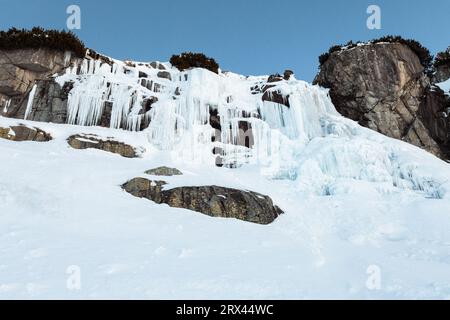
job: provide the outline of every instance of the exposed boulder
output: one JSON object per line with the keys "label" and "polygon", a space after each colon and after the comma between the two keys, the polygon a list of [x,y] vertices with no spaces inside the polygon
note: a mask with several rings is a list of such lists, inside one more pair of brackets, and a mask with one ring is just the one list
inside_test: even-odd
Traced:
{"label": "exposed boulder", "polygon": [[182,175],[182,172],[179,170],[175,168],[171,168],[164,166],[160,167],[159,167],[145,171],[145,173],[149,175],[162,176],[167,176]]}
{"label": "exposed boulder", "polygon": [[167,204],[172,207],[189,209],[198,212],[214,217],[233,218],[260,224],[269,224],[275,220],[283,211],[274,205],[270,197],[258,193],[216,186],[185,187],[181,187],[165,190],[166,181],[154,181],[142,178],[135,178],[121,186],[125,191],[137,197],[146,198],[160,204]]}
{"label": "exposed boulder", "polygon": [[117,154],[127,158],[134,158],[138,157],[138,153],[135,148],[125,143],[110,139],[102,139],[95,135],[79,134],[71,136],[67,139],[69,145],[76,149],[85,149],[92,148],[101,150]]}
{"label": "exposed boulder", "polygon": [[440,157],[444,157],[441,148],[433,138],[419,111],[422,99],[429,89],[430,81],[426,74],[419,58],[407,45],[399,43],[385,43],[381,42],[358,46],[332,52],[327,60],[323,62],[314,83],[330,89],[330,96],[337,109],[342,115],[359,122],[362,125],[391,137],[405,141],[423,148]]}
{"label": "exposed boulder", "polygon": [[0,127],[0,138],[1,138],[13,141],[27,141],[46,142],[52,140],[52,138],[50,134],[38,128],[25,126],[26,125],[18,125],[14,126],[3,128],[5,127]]}

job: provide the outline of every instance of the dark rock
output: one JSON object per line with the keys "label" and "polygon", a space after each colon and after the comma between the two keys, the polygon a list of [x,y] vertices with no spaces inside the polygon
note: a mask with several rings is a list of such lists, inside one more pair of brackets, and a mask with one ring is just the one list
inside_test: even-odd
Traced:
{"label": "dark rock", "polygon": [[171,80],[172,80],[171,77],[171,76],[170,72],[166,71],[161,71],[157,73],[157,77],[166,79]]}
{"label": "dark rock", "polygon": [[218,114],[218,110],[215,108],[210,107],[209,110],[210,115],[210,119],[209,121],[211,126],[215,129],[219,131],[221,131],[221,129],[220,118]]}
{"label": "dark rock", "polygon": [[450,79],[450,64],[445,64],[436,67],[435,73],[433,76],[433,81],[434,83],[438,83],[443,82],[449,79]]}
{"label": "dark rock", "polygon": [[429,130],[434,140],[439,144],[447,159],[450,159],[450,97],[444,94],[444,93],[439,87],[433,87],[432,90],[427,91],[425,96],[421,103],[419,110],[419,114],[424,124]]}
{"label": "dark rock", "polygon": [[283,77],[279,74],[278,73],[276,74],[270,75],[268,78],[267,82],[269,83],[278,82],[283,80]]}
{"label": "dark rock", "polygon": [[16,125],[18,126],[5,127],[7,128],[0,127],[0,138],[1,138],[13,141],[27,141],[46,142],[52,140],[51,135],[42,130],[38,128],[25,126],[26,125]]}
{"label": "dark rock", "polygon": [[127,192],[137,197],[146,198],[160,204],[167,204],[172,207],[187,209],[205,214],[213,217],[234,218],[250,222],[261,224],[271,224],[283,211],[274,205],[270,197],[258,193],[216,186],[184,187],[180,187],[164,190],[166,182],[162,181],[153,181],[142,178],[136,178],[121,186]]}
{"label": "dark rock", "polygon": [[57,123],[66,123],[67,117],[67,107],[68,95],[74,84],[69,82],[62,87],[52,79],[37,80],[37,86],[31,111],[27,119],[28,120]]}
{"label": "dark rock", "polygon": [[264,88],[264,93],[261,100],[266,101],[273,102],[279,104],[285,105],[286,107],[290,107],[289,98],[289,96],[283,96],[279,90],[269,89],[271,88],[268,87]]}
{"label": "dark rock", "polygon": [[152,96],[144,99],[143,98],[142,105],[142,110],[140,111],[140,115],[141,114],[145,113],[151,110],[153,104],[157,102],[159,98]]}
{"label": "dark rock", "polygon": [[113,140],[109,139],[103,140],[98,137],[94,135],[87,135],[81,134],[77,135],[70,136],[67,140],[70,146],[76,149],[85,149],[92,148],[101,150],[121,155],[121,156],[129,158],[135,158],[139,156],[135,148],[127,144]]}
{"label": "dark rock", "polygon": [[108,128],[110,127],[111,118],[113,103],[109,101],[105,101],[104,103],[103,110],[100,120],[98,124],[100,126]]}
{"label": "dark rock", "polygon": [[162,70],[166,70],[165,66],[162,64],[158,62],[152,62],[151,61],[150,66],[156,69]]}
{"label": "dark rock", "polygon": [[240,145],[244,146],[248,148],[252,148],[254,145],[254,137],[252,132],[251,123],[251,122],[246,121],[242,120],[238,122],[239,132],[239,134],[237,138],[237,144]]}
{"label": "dark rock", "polygon": [[284,71],[283,78],[285,80],[289,80],[292,75],[294,75],[294,72],[291,70],[288,69]]}
{"label": "dark rock", "polygon": [[[262,100],[284,105],[290,108],[289,96],[284,96],[281,91],[276,89],[276,84],[272,84],[285,80],[286,80],[287,75],[290,79],[290,75],[294,73],[290,70],[286,70],[284,78],[278,74],[274,74],[269,76],[266,84],[264,84],[260,90],[263,93]],[[256,87],[252,88],[252,92],[254,93],[258,92],[259,88],[257,85]]]}
{"label": "dark rock", "polygon": [[145,173],[149,175],[162,176],[167,176],[182,175],[182,172],[175,168],[171,168],[164,166],[152,169],[145,171]]}
{"label": "dark rock", "polygon": [[327,61],[323,63],[314,83],[330,89],[330,96],[336,108],[342,115],[359,122],[362,125],[393,138],[400,139],[423,148],[436,155],[442,157],[442,151],[419,116],[419,109],[422,99],[431,84],[418,57],[408,46],[398,43],[376,43],[333,52]]}
{"label": "dark rock", "polygon": [[141,71],[139,71],[138,77],[141,78],[146,78],[149,76],[147,74]]}

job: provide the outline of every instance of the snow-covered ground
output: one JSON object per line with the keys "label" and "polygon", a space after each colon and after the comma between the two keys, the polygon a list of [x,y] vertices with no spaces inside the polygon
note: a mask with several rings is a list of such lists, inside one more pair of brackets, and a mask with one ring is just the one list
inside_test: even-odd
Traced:
{"label": "snow-covered ground", "polygon": [[[136,117],[139,105],[128,115],[122,105],[130,105],[128,98],[143,100],[146,92],[137,95],[132,86],[118,85],[113,101],[113,128],[87,127],[75,125],[95,123],[103,97],[93,87],[106,89],[105,78],[65,74],[59,81],[82,79],[75,87],[69,104],[70,124],[53,124],[0,118],[0,126],[4,127],[19,123],[36,126],[52,134],[53,140],[45,143],[0,141],[0,298],[268,299],[353,298],[450,298],[450,165],[416,147],[382,136],[340,116],[334,109],[325,90],[294,79],[277,84],[275,88],[290,97],[290,108],[269,102],[259,103],[262,97],[250,94],[250,87],[263,78],[216,74],[196,69],[187,72],[189,80],[171,70],[175,83],[164,82],[168,89],[158,93],[159,102],[150,110],[151,126],[142,133],[118,129],[123,119],[133,130],[139,123]],[[286,213],[271,224],[264,226],[231,219],[212,218],[189,210],[172,208],[134,197],[122,190],[120,185],[132,178],[145,175],[143,171],[162,165],[175,167],[184,172],[183,176],[163,177],[171,186],[216,185],[250,190],[269,195]],[[102,137],[110,137],[146,149],[141,158],[130,159],[98,150],[74,150],[66,143],[67,137],[77,133],[97,134]],[[223,135],[221,141],[229,160],[239,165],[236,169],[215,167],[211,150],[218,142],[212,142],[207,109],[212,106],[220,110],[222,127],[231,129]],[[236,137],[235,128],[245,113],[259,112],[261,119],[250,118],[256,143],[243,157],[238,146],[229,146]],[[79,271],[81,287],[77,289],[70,285]],[[181,88],[181,98],[171,98],[176,86]],[[106,70],[108,80],[118,80]]]}
{"label": "snow-covered ground", "polygon": [[[109,129],[38,123],[39,127],[52,133],[55,139],[48,143],[0,141],[0,298],[9,298],[244,298],[450,298],[450,200],[429,198],[421,192],[405,191],[380,194],[367,183],[356,184],[352,191],[329,197],[299,192],[295,180],[269,180],[261,176],[258,168],[251,166],[234,169],[175,163],[167,153],[152,148],[142,134]],[[131,178],[142,175],[145,170],[161,165],[174,165],[186,174],[165,179],[172,185],[215,184],[253,190],[270,195],[286,212],[271,225],[263,226],[235,220],[211,218],[195,212],[158,205],[144,199],[137,199],[121,190],[120,185]],[[84,132],[110,136],[148,148],[143,158],[129,159],[97,150],[73,150],[64,141],[69,134]],[[404,145],[419,155],[423,164],[438,166],[444,176],[449,174],[450,166],[417,149]],[[70,277],[66,272],[73,264],[81,270],[81,290],[69,290],[65,284]],[[379,270],[381,280],[379,290],[367,285]],[[19,121],[1,118],[0,125],[17,123]]]}

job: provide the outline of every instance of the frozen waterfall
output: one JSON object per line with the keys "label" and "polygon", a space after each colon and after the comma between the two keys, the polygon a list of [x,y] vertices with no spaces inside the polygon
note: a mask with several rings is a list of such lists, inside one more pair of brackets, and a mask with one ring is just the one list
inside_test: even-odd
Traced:
{"label": "frozen waterfall", "polygon": [[[170,151],[174,160],[230,167],[240,167],[244,165],[258,166],[262,174],[273,179],[286,179],[296,182],[299,189],[325,195],[354,191],[355,181],[371,183],[371,187],[382,193],[393,193],[398,188],[419,191],[437,199],[445,194],[444,181],[438,181],[429,173],[402,158],[403,151],[414,147],[393,140],[361,127],[356,123],[339,115],[329,97],[327,90],[293,78],[273,83],[268,86],[269,94],[275,92],[287,98],[290,106],[262,100],[263,92],[252,92],[252,88],[267,85],[267,77],[246,77],[230,73],[215,74],[204,69],[194,69],[181,72],[166,64],[164,76],[161,70],[145,63],[125,63],[117,60],[111,65],[99,61],[84,59],[81,64],[68,69],[66,74],[56,79],[61,84],[72,82],[73,86],[68,99],[68,123],[87,126],[98,125],[106,112],[110,113],[109,127],[140,131],[144,122],[148,126],[144,131],[151,144],[162,150]],[[148,99],[152,99],[151,107],[145,107]]]}

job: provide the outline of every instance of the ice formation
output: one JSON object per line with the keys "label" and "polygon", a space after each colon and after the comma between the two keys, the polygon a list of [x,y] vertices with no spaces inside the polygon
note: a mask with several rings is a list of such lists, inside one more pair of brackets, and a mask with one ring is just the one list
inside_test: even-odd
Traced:
{"label": "ice formation", "polygon": [[25,113],[24,118],[26,120],[28,118],[31,111],[37,86],[38,85],[34,84],[29,94],[27,104]]}
{"label": "ice formation", "polygon": [[[398,188],[424,192],[427,196],[437,198],[445,196],[445,182],[423,172],[421,167],[407,161],[403,161],[402,154],[404,148],[414,148],[372,132],[339,115],[329,97],[327,90],[293,78],[271,83],[267,90],[269,94],[280,94],[289,102],[289,106],[262,100],[263,90],[254,91],[255,87],[263,88],[267,83],[267,76],[255,77],[246,77],[231,73],[216,74],[199,68],[181,72],[167,64],[154,64],[116,61],[105,63],[98,60],[85,59],[66,70],[65,74],[57,77],[56,81],[61,85],[71,82],[73,86],[68,97],[68,123],[89,126],[99,125],[105,113],[110,113],[109,127],[143,132],[154,146],[170,152],[175,160],[201,163],[207,165],[219,164],[228,167],[239,167],[245,165],[257,165],[263,175],[270,178],[296,181],[299,189],[325,195],[349,191],[349,182],[373,182],[376,190],[383,193],[395,192]],[[31,109],[35,86],[30,94],[26,117]]]}

